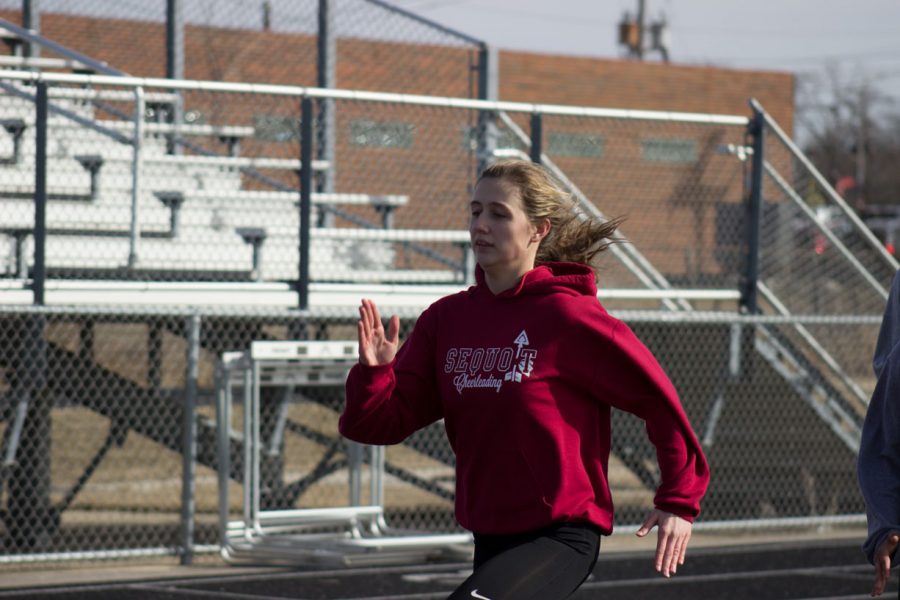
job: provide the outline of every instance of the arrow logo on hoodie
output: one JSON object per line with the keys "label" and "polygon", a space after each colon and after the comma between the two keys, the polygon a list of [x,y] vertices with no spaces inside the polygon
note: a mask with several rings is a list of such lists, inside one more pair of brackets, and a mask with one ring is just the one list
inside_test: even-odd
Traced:
{"label": "arrow logo on hoodie", "polygon": [[537,353],[534,349],[527,349],[524,347],[530,344],[526,331],[522,330],[515,340],[514,343],[517,347],[513,368],[504,375],[504,381],[521,382],[523,376],[529,377],[533,369],[533,360]]}

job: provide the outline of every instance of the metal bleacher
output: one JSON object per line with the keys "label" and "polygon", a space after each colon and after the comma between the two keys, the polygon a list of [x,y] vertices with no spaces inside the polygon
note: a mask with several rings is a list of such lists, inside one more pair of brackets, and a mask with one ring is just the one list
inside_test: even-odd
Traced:
{"label": "metal bleacher", "polygon": [[[299,188],[284,183],[279,173],[299,172],[300,159],[239,155],[240,139],[254,137],[254,127],[148,122],[110,107],[112,102],[140,104],[157,116],[166,114],[179,97],[171,93],[136,94],[126,91],[51,87],[47,159],[52,178],[48,183],[46,262],[50,279],[116,281],[136,279],[149,282],[210,281],[241,283],[292,281],[297,280],[297,233],[299,229]],[[441,239],[460,245],[460,259],[442,259],[454,268],[396,271],[394,264],[395,241],[414,244],[425,236],[391,230],[395,211],[408,204],[407,196],[358,193],[312,193],[312,220],[317,223],[310,252],[310,274],[314,281],[355,283],[430,282],[440,284],[465,282],[471,275],[471,262],[467,260],[467,236],[462,232],[435,232]],[[22,282],[28,279],[24,257],[32,252],[34,173],[34,92],[28,81],[2,83],[5,93],[0,108],[0,124],[5,129],[4,176],[0,181],[0,199],[5,209],[0,231],[7,239],[6,274]],[[6,62],[24,69],[74,67],[108,75],[125,74],[4,21],[10,36],[23,35],[32,43],[44,44],[66,57],[64,61],[29,61],[23,57],[12,57]],[[342,208],[370,206],[375,219],[363,220]],[[334,229],[334,215],[343,216],[364,229]],[[313,160],[312,169],[321,173],[331,168],[327,161]],[[263,189],[246,189],[245,181],[261,181]],[[207,140],[218,141],[221,152],[211,151]],[[198,244],[216,252],[200,252]],[[140,181],[134,174],[140,162]],[[111,110],[117,118],[103,116]]]}

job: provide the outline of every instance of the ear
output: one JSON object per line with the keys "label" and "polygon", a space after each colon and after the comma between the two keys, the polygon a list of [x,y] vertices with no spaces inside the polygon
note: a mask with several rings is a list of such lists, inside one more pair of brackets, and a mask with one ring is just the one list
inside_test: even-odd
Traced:
{"label": "ear", "polygon": [[535,228],[535,230],[532,236],[532,241],[535,243],[540,243],[549,233],[551,229],[551,224],[549,218],[543,218],[540,222]]}

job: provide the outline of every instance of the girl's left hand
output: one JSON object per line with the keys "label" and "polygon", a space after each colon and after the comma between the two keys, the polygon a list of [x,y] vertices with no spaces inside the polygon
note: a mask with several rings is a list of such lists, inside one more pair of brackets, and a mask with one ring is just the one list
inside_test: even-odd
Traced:
{"label": "girl's left hand", "polygon": [[644,537],[651,531],[654,526],[659,526],[655,563],[656,570],[666,577],[676,574],[677,566],[684,563],[687,545],[690,539],[693,525],[688,521],[676,515],[657,509],[653,509],[635,534],[639,537]]}

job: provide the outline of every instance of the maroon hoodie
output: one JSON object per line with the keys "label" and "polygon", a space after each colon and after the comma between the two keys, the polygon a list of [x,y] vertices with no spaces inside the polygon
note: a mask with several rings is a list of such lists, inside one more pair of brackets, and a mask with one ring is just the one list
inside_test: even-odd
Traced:
{"label": "maroon hoodie", "polygon": [[449,441],[456,454],[456,517],[463,527],[478,534],[520,533],[561,521],[592,522],[608,533],[612,531],[613,505],[607,480],[611,406],[635,414],[645,421],[649,437],[656,448],[662,478],[654,500],[656,507],[693,521],[709,480],[708,466],[673,386],[653,356],[625,324],[611,317],[597,300],[594,276],[587,266],[569,263],[547,263],[525,274],[518,286],[495,295],[486,287],[481,269],[477,269],[477,286],[439,300],[424,311],[392,364],[376,367],[355,364],[346,383],[347,404],[339,422],[339,431],[349,439],[372,444],[397,444],[421,427],[443,418]]}

